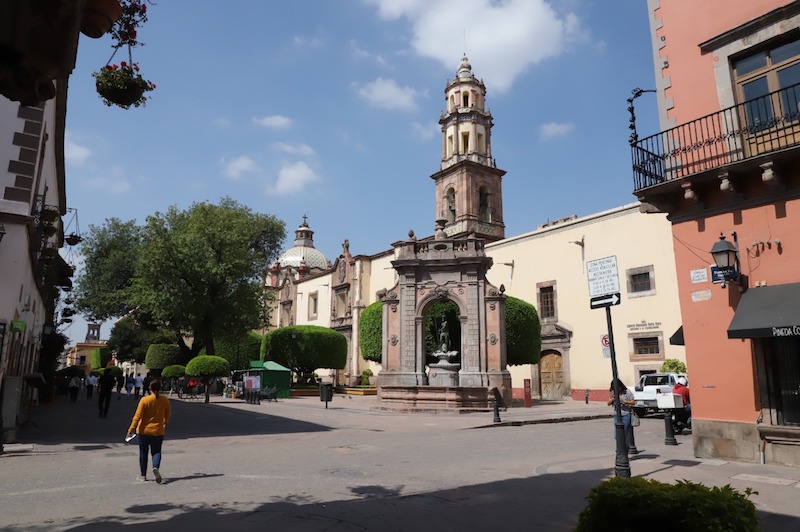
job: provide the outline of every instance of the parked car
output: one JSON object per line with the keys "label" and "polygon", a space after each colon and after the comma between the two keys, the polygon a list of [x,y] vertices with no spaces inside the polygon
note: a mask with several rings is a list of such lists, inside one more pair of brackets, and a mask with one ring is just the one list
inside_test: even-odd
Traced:
{"label": "parked car", "polygon": [[634,406],[634,410],[639,416],[644,415],[649,412],[655,412],[659,411],[657,404],[657,393],[671,393],[680,376],[686,377],[686,374],[672,373],[651,373],[642,375],[634,389],[633,393],[635,402]]}

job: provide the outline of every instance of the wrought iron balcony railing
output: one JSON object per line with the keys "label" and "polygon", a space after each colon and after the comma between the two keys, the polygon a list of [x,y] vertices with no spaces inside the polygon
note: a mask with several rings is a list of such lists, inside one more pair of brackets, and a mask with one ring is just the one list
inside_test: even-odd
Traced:
{"label": "wrought iron balcony railing", "polygon": [[788,148],[800,145],[800,83],[703,117],[641,140],[632,145],[632,157],[635,192],[668,181],[685,177]]}

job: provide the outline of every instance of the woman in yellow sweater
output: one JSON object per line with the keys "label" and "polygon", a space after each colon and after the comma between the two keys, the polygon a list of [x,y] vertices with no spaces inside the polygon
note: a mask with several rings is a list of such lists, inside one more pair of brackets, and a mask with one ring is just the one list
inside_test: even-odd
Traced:
{"label": "woman in yellow sweater", "polygon": [[169,421],[171,414],[170,402],[168,398],[160,394],[161,385],[159,380],[153,380],[150,384],[151,395],[141,398],[127,433],[126,439],[131,438],[135,432],[139,440],[139,456],[141,475],[136,478],[140,481],[146,481],[146,474],[148,459],[148,449],[152,455],[153,474],[157,483],[161,484],[162,478],[159,470],[161,461],[161,450],[166,427]]}

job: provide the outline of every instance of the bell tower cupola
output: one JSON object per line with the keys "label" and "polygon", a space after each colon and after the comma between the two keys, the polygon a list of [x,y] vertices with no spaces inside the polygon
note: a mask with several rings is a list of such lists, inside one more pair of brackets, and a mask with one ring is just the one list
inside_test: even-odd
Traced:
{"label": "bell tower cupola", "polygon": [[498,169],[492,156],[491,138],[492,116],[485,104],[486,89],[484,83],[474,76],[465,53],[457,68],[456,77],[448,82],[445,88],[446,110],[439,119],[442,133],[442,159],[439,171],[431,176],[436,185],[436,218],[445,220],[445,232],[450,237],[464,236],[473,232],[477,237],[492,241],[505,238],[502,205],[502,177],[506,172]]}

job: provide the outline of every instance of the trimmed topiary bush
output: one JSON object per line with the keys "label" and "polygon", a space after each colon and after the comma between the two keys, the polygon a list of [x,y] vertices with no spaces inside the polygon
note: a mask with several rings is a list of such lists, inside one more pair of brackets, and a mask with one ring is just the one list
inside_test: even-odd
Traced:
{"label": "trimmed topiary bush", "polygon": [[303,383],[312,379],[313,371],[317,368],[343,369],[346,363],[347,353],[347,340],[343,334],[328,328],[310,325],[282,327],[267,334],[262,342],[260,358],[263,361],[271,360],[292,370],[297,376],[297,382]]}
{"label": "trimmed topiary bush", "polygon": [[748,487],[743,494],[728,485],[721,487],[709,487],[681,479],[675,484],[669,484],[650,479],[635,478],[612,478],[592,488],[587,497],[589,505],[579,514],[576,532],[605,532],[610,530],[636,532],[648,532],[661,529],[678,530],[682,532],[702,532],[713,530],[732,532],[757,532],[759,528],[755,504],[747,498],[756,493]]}
{"label": "trimmed topiary bush", "polygon": [[156,372],[168,366],[183,363],[183,355],[180,348],[177,344],[151,344],[148,348],[145,358],[145,364],[148,369]]}
{"label": "trimmed topiary bush", "polygon": [[541,354],[541,327],[537,311],[534,306],[520,299],[507,295],[505,303],[507,365],[535,364],[539,362]]}
{"label": "trimmed topiary bush", "polygon": [[359,333],[359,346],[362,358],[366,360],[381,363],[382,359],[382,310],[383,305],[381,301],[376,301],[365,308],[360,314]]}
{"label": "trimmed topiary bush", "polygon": [[176,364],[163,368],[161,372],[161,376],[165,378],[178,378],[182,377],[186,375],[186,367],[182,365]]}
{"label": "trimmed topiary bush", "polygon": [[99,370],[106,367],[107,364],[111,361],[112,357],[111,351],[108,347],[104,346],[91,349],[89,358],[91,371]]}
{"label": "trimmed topiary bush", "polygon": [[186,367],[186,376],[199,377],[205,386],[205,401],[207,404],[210,400],[210,380],[215,377],[229,377],[231,372],[229,364],[227,360],[221,357],[213,355],[199,355],[189,361]]}
{"label": "trimmed topiary bush", "polygon": [[[245,336],[237,338],[221,338],[215,339],[214,345],[217,356],[224,358],[229,362],[231,370],[244,369],[248,369],[250,361],[256,361],[260,359],[260,353],[263,336],[254,332],[248,332]],[[200,354],[206,354],[205,347]]]}

